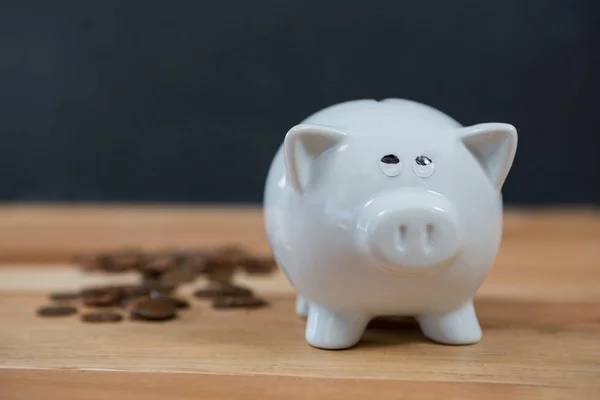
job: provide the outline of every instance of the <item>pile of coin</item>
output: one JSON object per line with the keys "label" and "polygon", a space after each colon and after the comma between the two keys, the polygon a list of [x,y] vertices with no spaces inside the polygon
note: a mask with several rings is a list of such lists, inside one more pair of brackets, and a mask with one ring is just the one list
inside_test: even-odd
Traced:
{"label": "pile of coin", "polygon": [[49,296],[53,304],[40,307],[37,312],[39,316],[50,317],[66,316],[76,314],[78,310],[74,302],[80,302],[86,309],[91,309],[80,316],[81,321],[93,323],[118,322],[124,320],[124,314],[128,314],[131,320],[140,321],[166,321],[176,318],[180,310],[190,308],[190,302],[175,295],[178,287],[183,284],[193,283],[201,277],[208,281],[206,286],[194,292],[195,298],[211,300],[213,309],[254,308],[268,306],[267,302],[254,294],[251,289],[234,285],[232,279],[236,272],[241,270],[249,274],[271,274],[276,268],[276,263],[270,258],[259,258],[237,246],[225,246],[212,251],[194,250],[179,250],[160,252],[146,252],[134,249],[126,249],[118,251],[78,257],[76,261],[84,271],[111,274],[130,272],[136,272],[141,276],[137,285],[116,285],[97,287],[89,287],[73,293],[54,293]]}

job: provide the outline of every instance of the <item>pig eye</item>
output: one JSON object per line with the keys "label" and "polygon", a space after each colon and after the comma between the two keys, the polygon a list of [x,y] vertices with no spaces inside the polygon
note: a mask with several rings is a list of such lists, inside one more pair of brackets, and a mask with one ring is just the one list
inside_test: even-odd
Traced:
{"label": "pig eye", "polygon": [[396,155],[392,154],[389,154],[382,157],[380,163],[380,168],[384,174],[390,177],[397,176],[401,172],[402,168],[402,163]]}
{"label": "pig eye", "polygon": [[413,169],[416,175],[423,178],[427,178],[433,174],[435,166],[432,160],[425,156],[422,155],[415,158],[413,165]]}

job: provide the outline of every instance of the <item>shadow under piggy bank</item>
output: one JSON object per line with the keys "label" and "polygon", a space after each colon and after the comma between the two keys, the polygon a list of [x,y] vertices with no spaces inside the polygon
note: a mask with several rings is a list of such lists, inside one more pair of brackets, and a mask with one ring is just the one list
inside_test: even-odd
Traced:
{"label": "shadow under piggy bank", "polygon": [[424,343],[430,341],[422,333],[418,324],[414,318],[398,316],[387,316],[385,317],[378,317],[374,319],[369,323],[361,341],[357,345],[357,347],[379,347],[419,342]]}
{"label": "shadow under piggy bank", "polygon": [[[544,335],[552,335],[575,330],[597,329],[600,322],[600,314],[598,310],[598,300],[584,298],[579,300],[564,301],[488,297],[476,298],[474,302],[479,321],[483,331],[483,340],[497,340],[502,341],[509,340],[517,332],[529,331]],[[410,343],[437,343],[424,336],[415,318],[398,316],[389,317],[378,317],[371,321],[362,339],[355,347],[380,347],[402,345]]]}

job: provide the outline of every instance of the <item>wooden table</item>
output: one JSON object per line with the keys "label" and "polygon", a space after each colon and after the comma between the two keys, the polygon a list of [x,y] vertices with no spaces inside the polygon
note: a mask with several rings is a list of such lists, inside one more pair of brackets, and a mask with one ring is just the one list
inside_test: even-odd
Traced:
{"label": "wooden table", "polygon": [[[304,321],[293,313],[293,291],[280,272],[267,279],[238,276],[237,281],[251,286],[271,302],[271,308],[249,311],[214,311],[205,303],[195,300],[191,309],[182,313],[179,320],[161,324],[145,324],[128,321],[112,325],[85,325],[76,318],[44,319],[35,316],[35,308],[45,302],[47,293],[94,283],[133,280],[133,276],[113,277],[85,276],[68,263],[73,254],[137,245],[150,250],[172,247],[217,246],[226,243],[241,243],[259,253],[269,254],[260,211],[256,208],[124,206],[35,206],[5,205],[0,208],[0,384],[0,399],[233,399],[343,399],[356,398],[393,399],[434,398],[447,399],[535,399],[539,398],[600,399],[600,214],[594,210],[508,210],[506,215],[504,241],[494,269],[476,297],[476,306],[484,332],[483,340],[474,346],[444,346],[425,340],[413,322],[391,321],[387,327],[371,327],[359,346],[342,352],[312,349],[303,338]],[[191,285],[183,288],[184,296],[195,288]]]}

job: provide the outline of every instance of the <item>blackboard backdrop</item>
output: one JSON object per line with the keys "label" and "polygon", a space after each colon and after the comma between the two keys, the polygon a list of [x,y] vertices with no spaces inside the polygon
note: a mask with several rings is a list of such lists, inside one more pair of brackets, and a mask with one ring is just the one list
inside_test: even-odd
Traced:
{"label": "blackboard backdrop", "polygon": [[272,156],[288,128],[319,108],[348,99],[403,97],[426,103],[445,111],[464,124],[494,121],[513,123],[520,132],[520,148],[504,191],[507,204],[594,203],[600,201],[600,167],[597,154],[600,122],[598,56],[600,49],[597,1],[507,0],[366,1],[360,0],[115,1],[0,0],[0,201],[114,201],[261,202],[265,176]]}

